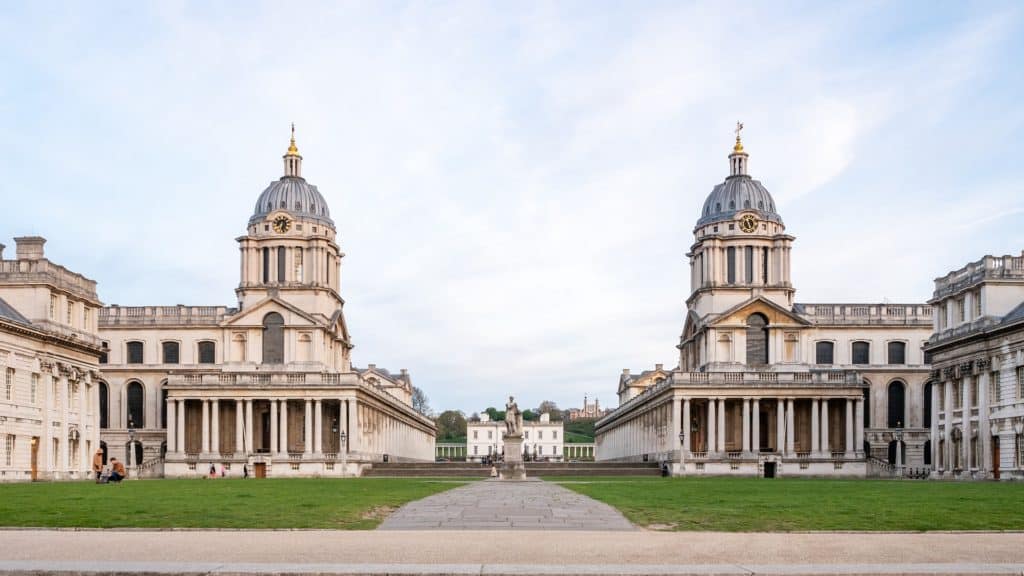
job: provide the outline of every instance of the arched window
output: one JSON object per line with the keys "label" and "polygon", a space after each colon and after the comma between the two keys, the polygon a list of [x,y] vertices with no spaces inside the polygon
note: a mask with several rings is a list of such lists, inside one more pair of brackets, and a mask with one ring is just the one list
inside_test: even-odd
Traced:
{"label": "arched window", "polygon": [[863,365],[870,364],[870,344],[867,342],[857,341],[852,343],[852,364],[857,365]]}
{"label": "arched window", "polygon": [[888,417],[887,426],[890,428],[903,428],[905,425],[905,405],[904,398],[905,394],[904,385],[901,381],[894,381],[889,384],[887,397],[888,405]]}
{"label": "arched window", "polygon": [[716,208],[716,212],[721,212],[722,210],[720,201],[719,203],[716,203],[715,210]]}
{"label": "arched window", "polygon": [[827,341],[820,341],[815,344],[816,359],[815,363],[822,365],[830,365],[834,363],[834,343]]}
{"label": "arched window", "polygon": [[127,427],[132,428],[145,428],[144,413],[144,390],[142,384],[138,382],[130,382],[127,387]]}
{"label": "arched window", "polygon": [[735,210],[735,201],[731,200],[730,199],[729,205],[729,209],[731,210]]}
{"label": "arched window", "polygon": [[108,385],[104,382],[99,382],[99,424],[101,429],[105,429],[109,427],[109,422],[108,418],[109,412],[109,394]]}
{"label": "arched window", "polygon": [[263,341],[263,363],[268,364],[284,364],[284,342],[283,319],[281,315],[275,312],[271,312],[264,317],[263,324],[264,328]]}
{"label": "arched window", "polygon": [[929,381],[924,385],[923,412],[923,425],[926,429],[931,427],[932,397],[933,382]]}
{"label": "arched window", "polygon": [[903,342],[894,341],[888,343],[888,364],[905,364],[905,354],[906,344]]}
{"label": "arched window", "polygon": [[750,200],[748,199],[744,201],[744,207],[745,209],[749,209],[751,206]]}
{"label": "arched window", "polygon": [[180,360],[179,357],[179,342],[169,341],[167,342],[163,342],[161,346],[163,358],[162,360],[164,364],[178,364]]}
{"label": "arched window", "polygon": [[215,343],[211,341],[202,341],[198,343],[198,362],[201,364],[212,364],[216,362],[215,353]]}
{"label": "arched window", "polygon": [[165,380],[162,387],[161,398],[161,428],[166,429],[167,427],[167,406],[168,392],[166,388],[166,382]]}
{"label": "arched window", "polygon": [[747,326],[746,333],[746,364],[752,366],[764,366],[768,364],[768,320],[763,314],[755,313],[748,317],[746,322]]}
{"label": "arched window", "polygon": [[127,364],[142,364],[144,360],[144,350],[142,342],[135,341],[126,343],[127,359]]}

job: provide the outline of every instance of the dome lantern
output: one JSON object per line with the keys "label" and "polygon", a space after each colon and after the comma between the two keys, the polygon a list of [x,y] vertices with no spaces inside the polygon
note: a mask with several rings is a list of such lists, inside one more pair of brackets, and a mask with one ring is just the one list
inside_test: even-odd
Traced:
{"label": "dome lantern", "polygon": [[732,152],[729,156],[730,164],[730,177],[739,176],[744,176],[748,175],[747,169],[748,155],[744,150],[741,139],[740,133],[744,126],[741,122],[737,121],[735,130],[736,136],[736,141]]}
{"label": "dome lantern", "polygon": [[295,127],[293,122],[291,125],[291,136],[289,148],[283,157],[284,163],[285,177],[294,177],[301,178],[301,171],[302,157],[299,153],[295,139]]}

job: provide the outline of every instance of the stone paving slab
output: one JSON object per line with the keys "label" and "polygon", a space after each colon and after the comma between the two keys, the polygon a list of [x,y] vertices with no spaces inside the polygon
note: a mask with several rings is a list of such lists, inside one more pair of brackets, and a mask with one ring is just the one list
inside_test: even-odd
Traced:
{"label": "stone paving slab", "polygon": [[634,526],[612,507],[552,483],[535,480],[521,482],[486,480],[465,485],[406,504],[386,518],[377,530],[469,530],[484,529],[573,530],[636,530]]}
{"label": "stone paving slab", "polygon": [[1024,564],[969,563],[897,564],[767,564],[763,565],[715,564],[564,564],[355,564],[146,562],[0,561],[0,573],[17,576],[123,576],[134,575],[170,576],[241,575],[380,576],[384,575],[405,576],[525,576],[529,575],[592,576],[774,576],[784,575],[805,576],[926,576],[951,575],[974,576],[1003,576],[1024,574]]}

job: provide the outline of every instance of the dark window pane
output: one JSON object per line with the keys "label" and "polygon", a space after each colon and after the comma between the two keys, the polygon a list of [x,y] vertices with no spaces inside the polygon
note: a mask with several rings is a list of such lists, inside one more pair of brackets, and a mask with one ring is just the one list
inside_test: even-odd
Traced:
{"label": "dark window pane", "polygon": [[263,350],[263,363],[270,364],[284,364],[283,343],[284,338],[283,327],[283,319],[279,313],[271,312],[264,317]]}
{"label": "dark window pane", "polygon": [[269,283],[269,269],[270,265],[269,260],[269,248],[262,248],[262,283]]}
{"label": "dark window pane", "polygon": [[890,384],[888,388],[888,428],[901,428],[905,425],[904,418],[905,407],[904,406],[904,387],[902,382],[896,381]]}
{"label": "dark window pane", "polygon": [[854,342],[852,345],[852,364],[865,365],[870,363],[870,345],[866,342]]}
{"label": "dark window pane", "polygon": [[100,428],[104,429],[108,428],[109,400],[109,392],[107,384],[104,382],[100,382],[99,393]]}
{"label": "dark window pane", "polygon": [[901,342],[890,342],[888,345],[888,364],[905,364],[905,343]]}
{"label": "dark window pane", "polygon": [[142,385],[137,382],[133,382],[128,385],[127,392],[127,426],[130,428],[144,428],[144,393]]}
{"label": "dark window pane", "polygon": [[732,284],[736,282],[736,260],[735,247],[727,247],[727,259],[728,283]]}
{"label": "dark window pane", "polygon": [[816,364],[830,365],[833,364],[834,350],[834,344],[831,342],[816,342]]}
{"label": "dark window pane", "polygon": [[926,429],[931,427],[932,397],[932,391],[933,383],[929,381],[924,387],[923,410],[923,425]]}
{"label": "dark window pane", "polygon": [[132,364],[139,364],[143,363],[143,342],[127,342],[127,352],[128,358],[127,363]]}
{"label": "dark window pane", "polygon": [[285,268],[286,256],[286,248],[282,246],[278,247],[277,254],[277,281],[281,283],[285,282]]}
{"label": "dark window pane", "polygon": [[749,284],[753,282],[753,247],[749,246],[744,248],[745,270],[745,282]]}
{"label": "dark window pane", "polygon": [[211,364],[215,363],[215,343],[208,341],[198,342],[199,364]]}
{"label": "dark window pane", "polygon": [[163,364],[179,364],[179,342],[162,342]]}
{"label": "dark window pane", "polygon": [[746,342],[746,364],[753,366],[763,366],[768,364],[768,341],[767,318],[760,314],[753,314],[747,319]]}

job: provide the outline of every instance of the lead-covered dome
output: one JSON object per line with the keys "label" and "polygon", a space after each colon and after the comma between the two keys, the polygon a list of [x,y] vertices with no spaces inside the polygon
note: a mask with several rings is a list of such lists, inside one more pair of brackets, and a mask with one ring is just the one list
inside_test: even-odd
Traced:
{"label": "lead-covered dome", "polygon": [[297,218],[311,219],[333,227],[335,223],[331,220],[328,205],[316,186],[308,183],[304,178],[293,176],[286,176],[273,182],[260,194],[250,221],[250,225],[265,219],[268,214],[280,210],[286,211]]}
{"label": "lead-covered dome", "polygon": [[703,226],[711,223],[734,220],[737,213],[744,211],[755,211],[761,219],[783,224],[781,217],[776,211],[774,200],[766,188],[758,181],[751,178],[747,172],[749,155],[744,151],[739,135],[742,125],[738,123],[736,143],[730,156],[730,176],[722,183],[715,187],[705,201],[697,226]]}
{"label": "lead-covered dome", "polygon": [[293,123],[290,145],[283,158],[285,175],[278,180],[271,183],[261,194],[256,203],[253,214],[249,222],[250,226],[265,219],[271,212],[284,211],[297,218],[310,219],[334,228],[327,203],[315,185],[309,184],[301,175],[302,159],[295,142],[294,127]]}

